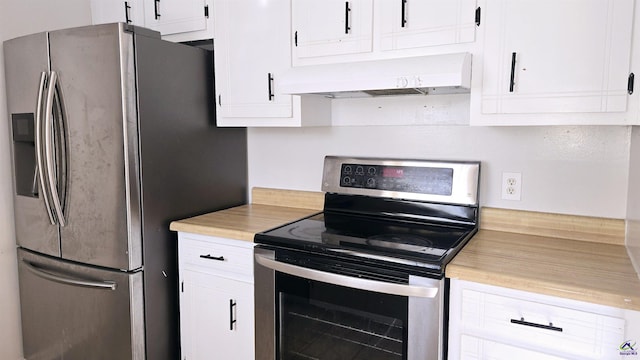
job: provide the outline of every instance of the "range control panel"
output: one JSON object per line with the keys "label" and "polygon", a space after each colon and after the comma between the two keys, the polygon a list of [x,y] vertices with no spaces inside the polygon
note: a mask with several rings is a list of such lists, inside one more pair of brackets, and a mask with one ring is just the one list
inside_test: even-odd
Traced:
{"label": "range control panel", "polygon": [[340,187],[353,188],[374,189],[379,190],[448,196],[452,194],[454,168],[440,167],[395,166],[350,163],[342,163],[340,173]]}

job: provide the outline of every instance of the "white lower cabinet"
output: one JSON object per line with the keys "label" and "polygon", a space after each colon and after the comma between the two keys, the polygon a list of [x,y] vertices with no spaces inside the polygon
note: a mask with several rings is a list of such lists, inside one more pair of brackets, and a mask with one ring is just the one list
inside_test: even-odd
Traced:
{"label": "white lower cabinet", "polygon": [[510,345],[467,335],[461,335],[460,358],[465,359],[481,359],[504,360],[560,360],[564,358],[555,356]]}
{"label": "white lower cabinet", "polygon": [[254,301],[253,278],[253,243],[249,242],[179,232],[180,327],[182,360],[233,359],[242,360],[254,359]]}
{"label": "white lower cabinet", "polygon": [[600,305],[458,280],[451,279],[449,334],[449,359],[618,359],[625,356],[623,346],[627,342],[635,343],[640,337],[635,328],[629,327],[627,323],[636,312]]}

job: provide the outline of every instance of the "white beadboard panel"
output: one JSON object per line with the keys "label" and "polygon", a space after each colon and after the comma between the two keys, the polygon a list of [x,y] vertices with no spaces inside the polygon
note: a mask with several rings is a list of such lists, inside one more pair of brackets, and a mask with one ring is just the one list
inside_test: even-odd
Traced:
{"label": "white beadboard panel", "polygon": [[[444,125],[415,126],[360,126],[326,127],[295,129],[249,128],[249,185],[302,190],[320,191],[324,155],[337,155],[482,161],[480,201],[482,206],[612,218],[625,218],[627,209],[627,185],[631,127],[621,126],[473,127]],[[518,172],[522,174],[522,196],[520,201],[501,200],[501,172]]]}
{"label": "white beadboard panel", "polygon": [[[14,360],[22,359],[22,344],[18,290],[17,259],[15,241],[13,210],[13,192],[11,162],[10,139],[6,104],[3,51],[0,45],[0,283],[4,287],[0,294],[0,352],[0,359]],[[41,0],[0,0],[0,42],[12,38],[37,32],[78,26],[89,25],[91,21],[89,1],[83,0],[53,1]]]}
{"label": "white beadboard panel", "polygon": [[630,141],[629,176],[627,216],[626,241],[627,250],[637,272],[640,277],[640,127],[634,125],[631,132]]}

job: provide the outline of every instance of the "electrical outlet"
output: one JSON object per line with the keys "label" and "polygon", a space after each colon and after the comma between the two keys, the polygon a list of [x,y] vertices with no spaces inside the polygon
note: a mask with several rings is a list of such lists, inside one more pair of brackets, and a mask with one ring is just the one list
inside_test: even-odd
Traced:
{"label": "electrical outlet", "polygon": [[504,172],[502,175],[502,199],[507,200],[513,200],[517,201],[521,200],[521,193],[522,177],[521,173]]}

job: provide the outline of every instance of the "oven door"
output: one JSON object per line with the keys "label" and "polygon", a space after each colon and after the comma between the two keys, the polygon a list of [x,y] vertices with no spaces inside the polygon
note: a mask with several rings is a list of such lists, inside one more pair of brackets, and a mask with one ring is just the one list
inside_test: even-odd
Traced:
{"label": "oven door", "polygon": [[[280,251],[255,247],[255,271],[256,360],[323,359],[329,360],[344,359],[372,359],[434,360],[443,358],[443,322],[444,280],[405,275],[406,284],[389,281],[389,274],[377,268],[357,264],[339,263],[340,273],[321,270],[291,263],[292,251],[286,250],[286,256],[280,256]],[[301,263],[317,263],[307,252],[300,256]],[[286,257],[290,260],[285,262],[280,259]],[[328,259],[332,264],[338,260]],[[350,272],[356,276],[343,275]]]}

